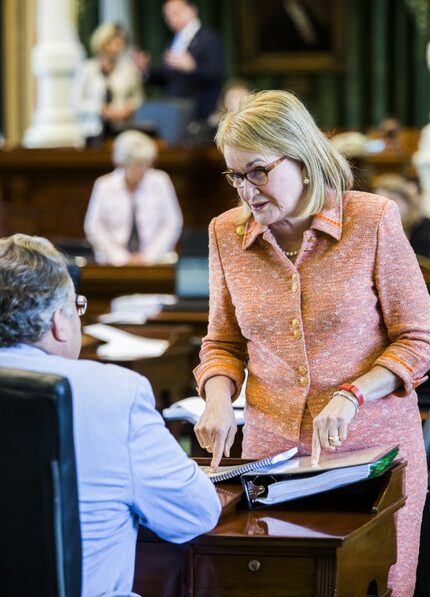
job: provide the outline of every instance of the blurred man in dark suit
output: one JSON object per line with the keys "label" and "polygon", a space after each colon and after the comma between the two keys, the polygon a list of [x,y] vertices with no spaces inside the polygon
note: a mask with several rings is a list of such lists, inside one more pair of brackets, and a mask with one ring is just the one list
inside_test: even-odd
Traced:
{"label": "blurred man in dark suit", "polygon": [[213,30],[203,27],[198,17],[198,11],[196,5],[186,0],[165,0],[163,7],[163,14],[168,27],[174,34],[171,43],[164,53],[163,58],[163,68],[158,70],[150,68],[150,56],[143,52],[137,54],[135,58],[138,65],[148,77],[149,81],[163,85],[167,95],[171,97],[192,99],[195,103],[193,118],[199,121],[205,121],[215,111],[221,90],[224,72],[224,61],[221,41],[218,36]]}

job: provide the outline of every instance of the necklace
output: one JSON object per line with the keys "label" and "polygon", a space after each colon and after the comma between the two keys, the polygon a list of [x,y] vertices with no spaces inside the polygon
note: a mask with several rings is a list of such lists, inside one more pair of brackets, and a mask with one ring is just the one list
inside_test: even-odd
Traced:
{"label": "necklace", "polygon": [[287,251],[283,250],[283,253],[288,257],[294,257],[298,255],[299,251],[300,250],[291,251]]}

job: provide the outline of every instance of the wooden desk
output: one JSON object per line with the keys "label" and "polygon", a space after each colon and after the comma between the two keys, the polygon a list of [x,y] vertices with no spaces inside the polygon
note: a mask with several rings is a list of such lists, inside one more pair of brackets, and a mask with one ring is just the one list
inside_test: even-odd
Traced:
{"label": "wooden desk", "polygon": [[176,324],[185,325],[191,327],[193,331],[193,335],[198,342],[198,349],[200,349],[200,339],[207,333],[208,321],[208,312],[193,312],[173,311],[163,312],[163,311],[155,316],[151,317],[148,321],[160,324],[167,324],[171,325]]}
{"label": "wooden desk", "polygon": [[[112,171],[111,148],[107,146],[97,149],[57,148],[53,149],[43,148],[34,149],[18,148],[0,150],[0,232],[4,236],[18,232],[41,235],[53,240],[59,237],[84,238],[83,223],[95,178]],[[212,218],[238,203],[235,190],[227,185],[220,173],[224,167],[224,160],[216,148],[212,145],[205,147],[194,147],[161,148],[156,167],[166,171],[171,177],[182,209],[185,227],[206,227]]]}
{"label": "wooden desk", "polygon": [[[213,531],[186,544],[178,546],[164,542],[143,528],[139,530],[134,590],[149,597],[364,597],[373,586],[374,591],[368,594],[387,597],[392,593],[386,586],[389,569],[396,559],[395,512],[405,504],[403,482],[405,463],[401,463],[380,478],[303,500],[290,503],[289,510],[236,510],[223,517]],[[354,499],[352,494],[359,485],[363,495]],[[345,500],[345,490],[351,498]],[[350,505],[350,511],[345,511],[345,505]]]}
{"label": "wooden desk", "polygon": [[107,265],[99,265],[89,263],[80,269],[79,292],[88,298],[88,313],[96,315],[109,311],[111,300],[116,297],[136,293],[161,293],[174,294],[175,269],[173,265],[141,266],[124,266],[118,267]]}
{"label": "wooden desk", "polygon": [[[111,149],[108,145],[98,149],[54,148],[42,148],[32,149],[22,148],[0,149],[0,234],[5,236],[18,232],[41,235],[53,240],[59,237],[84,238],[83,223],[93,184],[96,178],[112,170]],[[183,213],[185,227],[206,227],[212,218],[237,204],[237,195],[234,189],[228,186],[220,174],[225,164],[222,156],[213,145],[202,147],[161,147],[156,166],[166,171],[172,178]],[[367,185],[373,175],[386,170],[404,172],[411,168],[411,157],[416,148],[420,130],[415,129],[403,134],[398,147],[363,157],[357,166],[363,169],[362,177]],[[360,189],[360,175],[357,184]]]}
{"label": "wooden desk", "polygon": [[[164,354],[159,357],[143,358],[115,362],[115,364],[129,368],[147,377],[151,383],[156,400],[156,407],[160,411],[175,402],[188,396],[192,393],[192,365],[193,349],[191,343],[191,329],[185,326],[129,325],[125,326],[115,326],[127,332],[144,337],[170,340],[170,345]],[[80,358],[102,361],[96,353],[96,348],[101,342],[85,335]]]}
{"label": "wooden desk", "polygon": [[[126,266],[118,267],[89,263],[80,269],[79,292],[88,298],[88,314],[93,315],[98,315],[109,311],[112,299],[119,296],[137,293],[165,293],[174,294],[175,270],[175,265],[137,266]],[[173,326],[178,325],[184,325],[192,328],[194,337],[201,337],[207,333],[208,312],[177,312],[169,311],[150,318],[149,322],[159,325]]]}
{"label": "wooden desk", "polygon": [[[160,265],[148,267],[136,266],[125,266],[119,267],[98,265],[90,263],[81,268],[79,292],[89,299],[88,312],[94,315],[109,311],[111,300],[118,296],[136,293],[174,293],[175,269],[174,265]],[[196,334],[202,336],[206,334],[207,326],[207,313],[197,312],[163,312],[150,320],[157,323],[178,324],[190,325],[196,330]],[[429,289],[430,287],[430,260],[420,256],[419,260],[422,272]]]}

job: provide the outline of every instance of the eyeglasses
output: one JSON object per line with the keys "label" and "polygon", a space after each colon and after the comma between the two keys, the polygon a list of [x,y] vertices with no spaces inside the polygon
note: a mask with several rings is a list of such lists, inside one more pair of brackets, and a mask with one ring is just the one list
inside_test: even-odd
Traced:
{"label": "eyeglasses", "polygon": [[242,174],[229,169],[223,172],[222,173],[230,185],[236,188],[241,187],[244,183],[244,179],[248,180],[252,184],[256,186],[264,186],[268,181],[268,173],[280,164],[283,160],[287,159],[287,156],[283,156],[270,164],[266,166],[257,167],[246,173]]}
{"label": "eyeglasses", "polygon": [[86,313],[87,309],[88,302],[86,297],[82,295],[76,295],[76,297],[75,301],[77,313],[79,317],[83,316]]}

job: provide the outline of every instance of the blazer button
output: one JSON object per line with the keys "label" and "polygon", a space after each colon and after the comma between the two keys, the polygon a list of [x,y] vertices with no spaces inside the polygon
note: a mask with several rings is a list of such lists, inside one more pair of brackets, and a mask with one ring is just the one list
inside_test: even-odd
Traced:
{"label": "blazer button", "polygon": [[298,371],[302,376],[306,374],[307,373],[307,369],[306,366],[302,365],[298,367]]}
{"label": "blazer button", "polygon": [[293,319],[292,322],[293,327],[296,328],[300,326],[300,323],[298,319]]}
{"label": "blazer button", "polygon": [[298,340],[301,338],[301,334],[300,330],[296,329],[295,329],[293,333],[294,338]]}
{"label": "blazer button", "polygon": [[241,225],[236,228],[236,234],[240,236],[243,236],[245,231],[245,227],[242,225]]}
{"label": "blazer button", "polygon": [[299,382],[301,386],[306,386],[308,382],[308,381],[307,377],[304,376],[300,377],[300,378]]}

